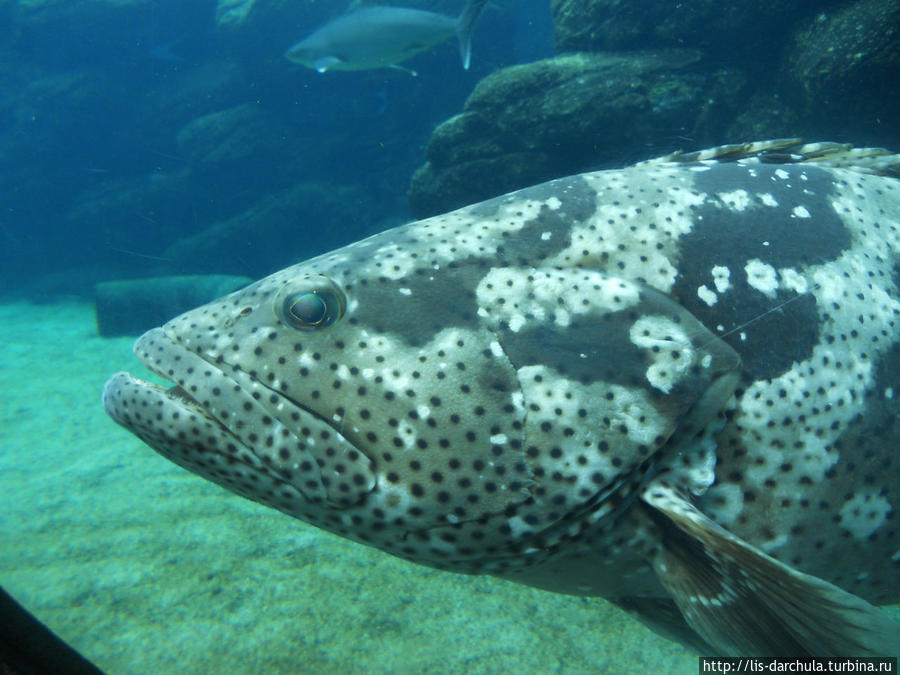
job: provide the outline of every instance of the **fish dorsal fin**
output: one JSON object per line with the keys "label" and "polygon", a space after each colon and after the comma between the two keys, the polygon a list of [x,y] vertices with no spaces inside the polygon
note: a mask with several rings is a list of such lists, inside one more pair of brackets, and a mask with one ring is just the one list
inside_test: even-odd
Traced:
{"label": "fish dorsal fin", "polygon": [[653,562],[656,573],[693,630],[722,655],[791,656],[890,656],[900,653],[900,626],[869,603],[817,577],[805,574],[778,561],[713,522],[664,480],[663,474],[648,485],[641,498],[649,505],[663,533],[663,545]]}
{"label": "fish dorsal fin", "polygon": [[881,148],[856,148],[849,144],[830,142],[805,143],[799,138],[786,138],[720,146],[687,153],[680,151],[641,163],[639,165],[719,163],[737,161],[754,161],[773,164],[811,164],[833,168],[845,168],[878,175],[900,177],[900,155]]}

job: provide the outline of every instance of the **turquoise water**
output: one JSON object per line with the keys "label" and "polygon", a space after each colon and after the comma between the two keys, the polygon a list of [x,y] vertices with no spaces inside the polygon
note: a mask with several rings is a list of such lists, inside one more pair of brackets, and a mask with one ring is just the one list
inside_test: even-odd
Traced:
{"label": "turquoise water", "polygon": [[102,339],[97,335],[91,304],[15,304],[0,306],[0,387],[4,393],[0,410],[0,578],[9,593],[107,673],[492,673],[496,672],[623,673],[696,673],[696,656],[652,633],[604,600],[560,596],[485,577],[466,577],[417,566],[339,538],[231,494],[161,458],[105,416],[99,394],[108,375],[124,368],[140,376],[141,367],[131,353],[131,339]]}

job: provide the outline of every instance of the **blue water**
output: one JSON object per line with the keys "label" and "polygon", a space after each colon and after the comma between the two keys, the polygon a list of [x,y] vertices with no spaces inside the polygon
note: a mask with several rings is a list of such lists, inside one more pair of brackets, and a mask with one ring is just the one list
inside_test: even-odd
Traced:
{"label": "blue water", "polygon": [[[4,250],[0,284],[7,289],[29,287],[46,275],[74,271],[69,291],[89,297],[94,281],[149,272],[142,255],[158,255],[175,240],[243,210],[262,195],[307,179],[362,188],[367,205],[358,211],[373,227],[410,218],[403,196],[432,128],[458,111],[477,80],[499,67],[552,54],[549,8],[537,1],[498,4],[485,11],[475,33],[471,71],[461,70],[455,44],[449,43],[417,57],[410,64],[421,76],[388,70],[322,75],[287,62],[281,52],[339,11],[340,3],[297,2],[284,19],[270,15],[239,35],[215,30],[216,3],[209,0],[164,1],[136,3],[137,9],[116,12],[102,2],[78,3],[96,9],[29,11],[5,4],[8,21],[1,21],[0,76],[4,84],[0,102],[0,243]],[[287,149],[273,170],[272,155],[243,158],[215,175],[203,172],[178,146],[178,131],[198,117],[244,103],[257,106],[278,129],[276,143]],[[141,182],[162,182],[184,170],[193,172],[187,180],[146,198],[95,209],[91,217],[79,212],[85,201],[122,199],[123,190],[141,190]],[[443,2],[433,7],[455,15],[460,3]],[[318,246],[327,249],[344,241],[337,235]]]}
{"label": "blue water", "polygon": [[[100,338],[93,306],[97,283],[157,276],[215,273],[256,276],[414,218],[405,196],[435,127],[460,113],[476,85],[493,72],[555,55],[550,0],[494,0],[475,29],[471,70],[463,70],[453,41],[404,63],[418,74],[389,70],[320,74],[285,61],[283,50],[344,9],[345,1],[259,1],[251,22],[238,29],[216,26],[217,0],[83,0],[63,2],[0,2],[0,386],[0,582],[45,622],[110,673],[481,672],[692,672],[697,662],[687,650],[654,635],[601,600],[556,596],[483,578],[464,578],[414,566],[338,539],[224,492],[164,461],[105,417],[98,392],[112,371],[135,368],[130,337]],[[610,49],[700,49],[689,75],[649,93],[660,124],[601,130],[628,141],[611,153],[586,141],[575,158],[550,145],[540,149],[573,172],[589,165],[642,159],[674,149],[741,141],[756,131],[895,147],[900,140],[897,106],[884,105],[885,82],[897,82],[896,52],[862,71],[835,65],[826,92],[839,91],[846,99],[805,101],[797,85],[780,86],[787,50],[815,61],[802,26],[830,26],[838,53],[860,47],[828,19],[854,3],[771,3],[787,16],[778,32],[748,27],[742,34],[759,37],[731,48],[730,38],[703,38],[710,2],[625,2]],[[725,103],[688,114],[697,128],[670,128],[663,115],[680,109],[718,81]],[[179,246],[221,234],[228,243],[182,255]],[[456,15],[462,0],[437,0],[416,6]],[[867,2],[864,17],[877,28],[879,3]],[[686,33],[668,29],[661,15],[684,22]]]}

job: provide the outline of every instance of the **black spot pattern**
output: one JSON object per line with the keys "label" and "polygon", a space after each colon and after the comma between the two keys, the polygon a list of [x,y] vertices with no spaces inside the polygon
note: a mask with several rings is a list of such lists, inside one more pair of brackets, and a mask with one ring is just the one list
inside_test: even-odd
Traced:
{"label": "black spot pattern", "polygon": [[[687,377],[680,382],[677,392],[704,390],[710,379],[738,366],[737,356],[681,307],[654,289],[643,287],[638,302],[633,305],[614,296],[606,311],[589,312],[572,318],[571,322],[561,327],[552,321],[530,322],[521,330],[512,330],[506,323],[500,326],[500,337],[505,350],[516,368],[526,365],[546,365],[558,373],[581,383],[605,382],[635,388],[646,389],[653,397],[661,393],[646,378],[652,352],[639,346],[631,335],[635,323],[643,316],[667,317],[690,336],[692,347],[714,356],[716,363],[693,382]],[[575,298],[596,292],[589,284],[561,289],[568,297]],[[671,358],[676,361],[679,356],[676,352]]]}
{"label": "black spot pattern", "polygon": [[[705,245],[706,262],[716,263],[720,255],[734,258],[736,264],[755,257],[777,268],[806,266],[836,259],[851,243],[850,232],[830,205],[835,195],[835,180],[832,172],[814,166],[754,164],[751,173],[745,165],[723,164],[710,171],[697,173],[694,182],[695,189],[714,195],[728,194],[738,190],[746,190],[750,195],[770,194],[778,205],[769,207],[756,204],[739,211],[722,204],[707,203],[694,211],[695,225],[693,231],[682,239],[682,250],[689,267],[700,260],[689,253],[698,254]],[[790,217],[799,208],[806,209],[810,217]]]}
{"label": "black spot pattern", "polygon": [[[778,558],[874,599],[898,601],[896,503],[897,387],[897,189],[892,181],[808,167],[716,165],[702,169],[643,167],[566,178],[391,231],[281,271],[237,293],[183,315],[137,342],[138,357],[175,386],[166,391],[119,373],[109,381],[103,397],[110,415],[168,458],[240,494],[347,537],[426,564],[462,572],[489,572],[553,590],[620,597],[659,588],[650,566],[661,540],[655,522],[635,505],[646,482],[660,473],[690,486],[715,468],[716,483],[697,502],[713,519]],[[280,294],[325,283],[343,297],[345,310],[331,326],[292,328],[279,319]],[[749,258],[778,269],[823,266],[827,287],[769,297],[740,278]],[[745,379],[726,412],[727,388],[708,399],[704,396],[738,363],[735,353],[715,334],[735,329],[726,339],[742,356]],[[732,287],[710,306],[696,294],[714,264],[730,268]],[[606,288],[607,307],[576,311],[597,300],[597,289],[582,281],[599,279],[642,289],[639,299],[616,306],[617,285]],[[769,194],[779,205],[732,209],[723,196],[738,190]],[[852,544],[861,562],[849,571],[837,553]],[[487,288],[494,276],[513,285]],[[840,261],[849,250],[856,256],[853,266]],[[789,217],[800,206],[812,217]],[[787,300],[779,312],[756,318]]]}
{"label": "black spot pattern", "polygon": [[[875,603],[896,602],[900,579],[896,509],[897,464],[894,456],[900,440],[895,390],[900,374],[897,322],[900,317],[897,289],[891,278],[896,266],[898,227],[888,216],[899,190],[894,182],[869,176],[835,174],[830,192],[820,200],[809,198],[810,210],[838,213],[852,240],[845,250],[817,266],[821,286],[809,290],[817,297],[818,333],[801,360],[787,366],[776,378],[748,382],[728,425],[718,436],[717,482],[702,500],[704,509],[731,531],[762,547],[767,553],[803,571],[828,580]],[[779,327],[780,342],[764,346],[776,353],[804,334]],[[850,565],[846,550],[855,551]]]}
{"label": "black spot pattern", "polygon": [[[727,334],[724,339],[741,354],[746,371],[752,380],[777,376],[795,362],[808,358],[819,336],[818,311],[814,297],[780,289],[770,298],[748,284],[745,268],[749,260],[757,260],[777,270],[784,268],[800,269],[837,258],[850,244],[850,233],[829,205],[834,188],[831,174],[815,167],[757,165],[752,174],[739,165],[720,165],[713,171],[698,173],[695,182],[697,188],[714,195],[743,190],[751,197],[751,204],[740,210],[715,198],[693,210],[694,229],[680,240],[677,280],[673,292],[682,304],[708,326],[720,325]],[[710,271],[715,265],[730,269],[730,288],[712,307],[698,298],[697,289],[703,285],[713,287]],[[770,196],[778,206],[767,206],[760,202],[761,193]],[[796,217],[794,209],[801,209],[810,217]]]}
{"label": "black spot pattern", "polygon": [[372,326],[378,333],[388,333],[412,347],[422,346],[447,327],[474,328],[477,324],[477,306],[474,290],[487,268],[487,261],[469,259],[455,263],[436,277],[424,268],[412,278],[396,280],[383,277],[371,280],[355,289],[358,306],[354,316],[361,324]]}

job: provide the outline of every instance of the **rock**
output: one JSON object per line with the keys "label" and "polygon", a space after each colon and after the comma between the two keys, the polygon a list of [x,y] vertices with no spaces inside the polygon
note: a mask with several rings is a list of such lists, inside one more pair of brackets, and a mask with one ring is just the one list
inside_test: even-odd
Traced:
{"label": "rock", "polygon": [[208,276],[175,276],[99,283],[96,287],[96,315],[99,334],[104,337],[122,336],[126,335],[135,336],[162,324],[181,313],[239,289],[251,282],[250,278],[218,275]]}
{"label": "rock", "polygon": [[785,98],[793,102],[809,120],[806,126],[820,128],[825,135],[840,133],[857,143],[864,143],[865,134],[877,143],[879,139],[869,129],[896,121],[898,112],[897,85],[900,80],[900,0],[860,0],[830,12],[821,12],[807,20],[794,35],[781,72],[783,79],[778,85]]}
{"label": "rock", "polygon": [[[309,171],[306,163],[298,158],[309,159],[309,153],[304,153],[303,144],[296,130],[285,124],[270,112],[255,104],[245,103],[198,117],[180,129],[177,135],[177,152],[189,167],[200,212],[200,222],[206,224],[236,214],[252,206],[262,196],[287,187],[294,183],[300,173]],[[184,234],[190,234],[190,229],[181,224]]]}
{"label": "rock", "polygon": [[[811,10],[809,0],[785,0],[777,2],[760,2],[756,0],[733,0],[724,3],[719,0],[687,0],[683,2],[658,2],[654,0],[552,0],[551,6],[555,27],[555,41],[558,52],[684,47],[702,49],[708,54],[727,59],[729,63],[752,67],[754,63],[765,68],[771,54],[785,44],[793,23]],[[811,9],[837,4],[841,0],[820,0]]]}
{"label": "rock", "polygon": [[[270,185],[279,178],[284,181],[290,177],[289,165],[299,153],[299,148],[292,148],[292,131],[257,104],[246,103],[201,116],[184,126],[177,134],[178,150],[197,174],[201,174],[207,182]],[[247,170],[251,164],[254,170]]]}
{"label": "rock", "polygon": [[[750,95],[728,127],[723,137],[737,141],[759,139],[783,138],[796,136],[799,130],[804,128],[797,110],[786,102],[775,92],[767,87]],[[832,136],[825,134],[823,138]]]}
{"label": "rock", "polygon": [[109,91],[114,85],[110,78],[100,70],[82,69],[35,76],[23,89],[16,92],[16,99],[10,106],[13,118],[8,121],[12,139],[12,148],[21,163],[54,165],[62,162],[94,168],[95,147],[108,140],[108,125],[113,123],[117,104],[109,104]]}
{"label": "rock", "polygon": [[655,144],[654,153],[683,147],[685,135],[713,143],[716,131],[745,84],[741,74],[726,69],[707,74],[682,69],[699,61],[698,53],[681,49],[623,54],[584,54],[566,55],[497,71],[480,82],[466,102],[463,112],[439,125],[426,147],[426,163],[415,172],[407,196],[415,216],[424,217],[558,176],[630,158],[647,156],[646,147]]}
{"label": "rock", "polygon": [[241,196],[244,209],[260,197],[252,194],[217,196],[214,185],[208,185],[186,168],[168,173],[157,172],[144,177],[108,179],[82,192],[66,212],[56,232],[44,237],[56,247],[66,250],[69,264],[91,264],[112,270],[131,270],[124,274],[120,271],[113,278],[128,276],[152,276],[176,273],[185,269],[165,257],[164,250],[171,243],[193,235],[219,220],[230,216],[236,199]]}
{"label": "rock", "polygon": [[[93,70],[49,72],[44,67],[18,66],[19,76],[3,72],[0,76],[0,111],[4,119],[0,143],[0,196],[10,227],[1,244],[7,254],[4,266],[9,279],[22,279],[59,268],[60,262],[78,264],[81,260],[69,258],[70,251],[86,236],[83,231],[63,232],[60,226],[65,210],[80,191],[107,178],[116,169],[102,156],[104,150],[114,146],[119,156],[131,154],[130,148],[113,140],[118,101],[110,102],[109,90],[114,86],[104,72]],[[97,230],[91,223],[88,238]]]}
{"label": "rock", "polygon": [[206,272],[237,274],[259,277],[298,261],[357,240],[380,229],[375,226],[380,220],[378,214],[372,213],[366,195],[360,188],[330,185],[325,183],[303,183],[263,198],[241,213],[214,224],[193,236],[180,239],[161,254],[177,267]]}
{"label": "rock", "polygon": [[96,285],[103,280],[119,277],[128,278],[129,269],[121,269],[117,275],[114,270],[95,264],[87,266],[68,267],[60,270],[55,270],[41,276],[21,289],[22,294],[29,302],[37,304],[55,304],[68,301],[93,302],[96,296]]}
{"label": "rock", "polygon": [[858,143],[890,144],[895,136],[896,96],[888,84],[900,80],[898,33],[900,29],[900,0],[820,0],[788,0],[774,3],[745,0],[723,3],[713,0],[661,3],[650,0],[551,0],[557,51],[682,47],[702,50],[706,63],[716,62],[741,71],[748,84],[745,104],[739,107],[719,141],[802,134],[807,137],[842,138]]}
{"label": "rock", "polygon": [[157,4],[155,0],[84,0],[74,3],[67,0],[19,0],[13,4],[16,10],[15,20],[19,23],[30,24],[51,21],[61,21],[65,19],[79,21],[108,16],[113,12],[128,11]]}
{"label": "rock", "polygon": [[140,93],[142,117],[138,120],[146,154],[155,161],[167,164],[166,160],[174,160],[180,168],[187,159],[180,157],[175,142],[176,131],[205,115],[229,109],[245,102],[250,80],[242,66],[230,59],[212,58],[196,63],[182,63],[164,78],[154,81],[152,86],[145,86]]}
{"label": "rock", "polygon": [[106,66],[108,60],[115,59],[114,64],[149,56],[151,50],[170,39],[175,32],[192,31],[203,17],[208,17],[209,8],[202,2],[185,2],[181,0],[19,0],[11,3],[11,23],[15,26],[10,42],[13,48],[25,55],[27,60],[63,68]]}

